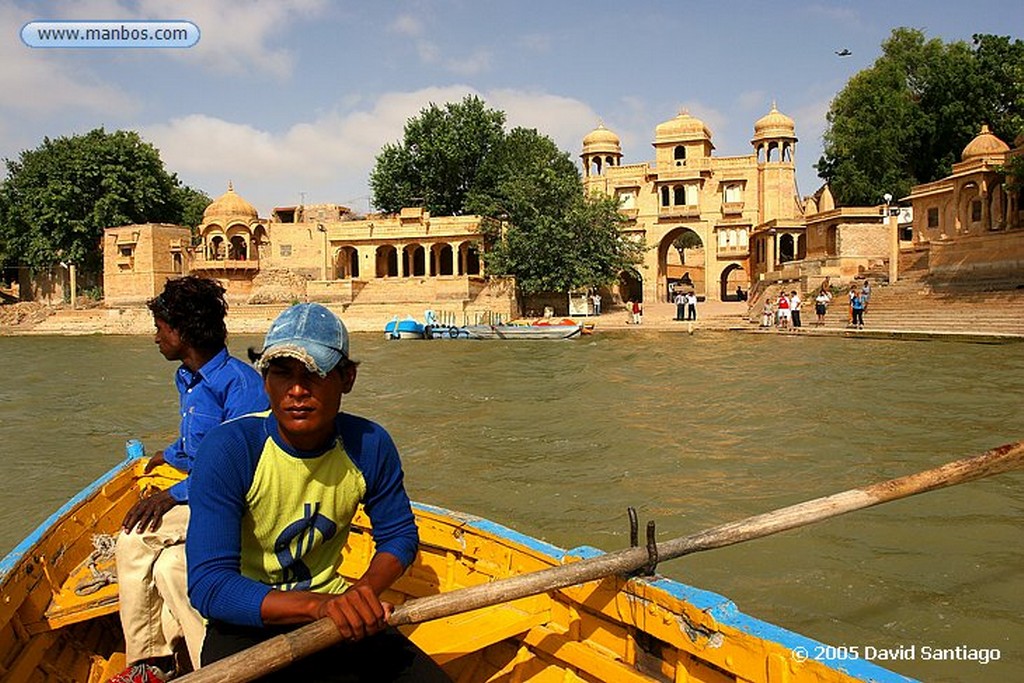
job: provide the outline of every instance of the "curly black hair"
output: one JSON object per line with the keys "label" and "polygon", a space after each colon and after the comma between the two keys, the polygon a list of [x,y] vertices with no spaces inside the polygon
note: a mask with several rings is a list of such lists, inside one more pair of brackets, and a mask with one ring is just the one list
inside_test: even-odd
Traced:
{"label": "curly black hair", "polygon": [[227,331],[225,321],[228,305],[224,296],[225,288],[214,280],[195,276],[186,276],[168,280],[161,294],[147,301],[147,305],[155,318],[163,321],[179,333],[183,342],[201,351],[216,351],[225,346]]}

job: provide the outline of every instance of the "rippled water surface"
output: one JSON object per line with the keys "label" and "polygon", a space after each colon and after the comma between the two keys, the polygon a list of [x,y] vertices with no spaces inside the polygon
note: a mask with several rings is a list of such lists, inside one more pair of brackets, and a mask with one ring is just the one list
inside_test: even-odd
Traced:
{"label": "rippled water surface", "polygon": [[[614,550],[629,543],[625,507],[631,504],[667,538],[885,478],[910,473],[1024,437],[1024,345],[984,345],[941,342],[895,342],[760,335],[624,331],[568,342],[385,341],[377,335],[355,335],[353,352],[362,362],[355,391],[346,398],[345,409],[378,419],[392,432],[404,457],[410,494],[418,500],[486,517],[564,547],[587,545]],[[732,598],[743,611],[832,644],[876,648],[916,645],[918,658],[889,664],[902,673],[934,681],[1014,680],[1024,667],[1024,474],[1017,473],[919,496],[768,538],[667,562],[660,572]],[[0,338],[0,553],[5,553],[65,500],[121,459],[125,438],[142,438],[151,452],[165,445],[176,431],[172,365],[162,359],[149,337]],[[1001,660],[991,663],[924,661],[922,647],[998,648]],[[258,339],[241,337],[230,341],[237,355]]]}

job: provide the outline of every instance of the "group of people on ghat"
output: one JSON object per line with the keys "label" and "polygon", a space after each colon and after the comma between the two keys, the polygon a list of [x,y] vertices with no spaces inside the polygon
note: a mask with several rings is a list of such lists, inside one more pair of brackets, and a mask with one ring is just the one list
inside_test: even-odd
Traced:
{"label": "group of people on ghat", "polygon": [[686,292],[677,292],[672,301],[676,306],[676,315],[674,320],[679,321],[693,321],[697,320],[697,308],[698,298],[694,291]]}
{"label": "group of people on ghat", "polygon": [[[776,298],[766,297],[763,305],[760,328],[776,328],[782,330],[796,330],[802,328],[801,309],[804,300],[795,289],[787,294],[783,289]],[[871,283],[866,277],[861,286],[852,283],[847,294],[849,302],[847,327],[862,329],[864,325],[864,313],[867,309],[871,294]],[[822,283],[815,295],[814,302],[816,318],[814,325],[825,326],[825,316],[834,297],[827,277]]]}
{"label": "group of people on ghat", "polygon": [[781,330],[798,329],[802,327],[801,310],[803,300],[795,289],[788,294],[784,291],[780,292],[777,298],[773,301],[771,297],[766,297],[762,312],[761,327],[766,328],[776,327]]}
{"label": "group of people on ghat", "polygon": [[[146,472],[161,467],[176,472],[180,481],[167,489],[143,493],[124,518],[116,552],[127,668],[109,680],[113,683],[158,683],[244,650],[274,636],[328,616],[338,628],[340,643],[261,679],[271,681],[450,681],[437,664],[386,621],[393,607],[380,597],[404,572],[417,553],[418,535],[397,448],[387,431],[376,422],[340,411],[343,398],[354,387],[359,363],[350,357],[349,335],[343,322],[326,307],[314,303],[296,304],[279,315],[268,330],[261,350],[249,349],[251,365],[227,353],[224,287],[212,280],[187,275],[167,282],[161,294],[147,302],[156,326],[155,342],[165,359],[181,364],[174,373],[180,408],[179,438],[147,461]],[[338,561],[359,504],[370,518],[376,551],[365,573],[350,584],[338,573]]]}

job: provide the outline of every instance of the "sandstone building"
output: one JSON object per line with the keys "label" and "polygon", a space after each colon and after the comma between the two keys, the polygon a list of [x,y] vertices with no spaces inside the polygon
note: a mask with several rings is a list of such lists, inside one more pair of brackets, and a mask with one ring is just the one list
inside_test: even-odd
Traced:
{"label": "sandstone building", "polygon": [[[794,122],[775,108],[755,123],[751,155],[716,158],[711,132],[704,122],[684,111],[655,127],[653,161],[623,164],[620,139],[601,124],[583,139],[582,158],[586,190],[618,197],[622,212],[631,220],[627,231],[644,240],[650,249],[639,271],[624,274],[620,284],[623,299],[669,300],[676,286],[691,287],[710,300],[728,300],[738,285],[746,290],[757,277],[752,262],[771,270],[779,262],[799,258],[805,250],[803,212],[797,196],[795,156],[797,139]],[[701,245],[679,249],[679,244]]]}
{"label": "sandstone building", "polygon": [[953,164],[951,175],[934,182],[915,186],[906,199],[913,207],[913,246],[934,279],[1006,282],[1024,285],[1024,190],[1021,186],[1024,180],[1008,178],[1004,167],[1011,158],[1024,156],[1024,134],[1018,135],[1012,148],[983,126],[978,134],[963,150],[960,162]]}
{"label": "sandstone building", "polygon": [[332,204],[278,207],[265,219],[229,185],[228,191],[209,205],[195,237],[184,226],[136,225],[106,229],[104,241],[105,296],[109,306],[139,304],[160,291],[167,277],[188,273],[205,275],[223,283],[230,301],[252,303],[284,303],[308,300],[373,309],[384,319],[396,314],[421,314],[424,307],[438,307],[463,317],[485,315],[511,317],[515,307],[514,293],[506,281],[486,278],[480,254],[483,240],[481,228],[489,219],[476,216],[434,217],[419,208],[404,209],[399,215],[354,217],[347,207]]}
{"label": "sandstone building", "polygon": [[[737,286],[749,292],[783,281],[810,291],[827,278],[838,284],[868,272],[896,275],[895,263],[908,262],[943,277],[992,277],[1024,272],[1024,202],[1019,188],[1008,185],[1003,163],[1024,153],[1024,135],[1016,139],[1014,149],[984,129],[966,148],[948,178],[913,188],[902,209],[887,201],[870,207],[837,207],[827,185],[806,199],[798,196],[796,184],[796,135],[794,121],[773,107],[754,123],[749,155],[716,157],[710,129],[686,111],[655,127],[653,161],[624,163],[619,137],[601,124],[583,138],[581,157],[585,191],[615,196],[627,221],[624,231],[648,244],[644,262],[604,293],[608,300],[668,301],[676,289],[693,290],[712,302],[734,299]],[[109,228],[104,235],[104,289],[108,305],[138,305],[159,292],[168,277],[192,272],[221,280],[233,302],[266,303],[317,300],[376,315],[382,323],[395,314],[419,315],[425,307],[452,313],[455,322],[488,316],[513,317],[519,312],[515,289],[510,280],[485,277],[483,231],[491,219],[478,216],[435,217],[419,208],[408,208],[395,215],[354,216],[347,207],[332,204],[278,207],[265,219],[229,185],[227,192],[210,204],[195,235],[181,226],[148,224]]]}

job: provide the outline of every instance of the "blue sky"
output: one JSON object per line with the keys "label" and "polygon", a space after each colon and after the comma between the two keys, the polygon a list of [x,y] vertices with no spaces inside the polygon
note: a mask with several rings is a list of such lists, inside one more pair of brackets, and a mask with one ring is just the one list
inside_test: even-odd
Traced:
{"label": "blue sky", "polygon": [[[654,128],[684,108],[709,124],[719,156],[749,154],[753,122],[769,111],[772,101],[796,122],[799,191],[809,195],[821,185],[812,166],[821,154],[821,137],[830,100],[858,70],[871,66],[893,28],[907,25],[949,42],[985,32],[1019,38],[1024,30],[1024,3],[1014,0],[969,3],[928,0],[845,2],[778,0],[774,2],[503,0],[338,1],[96,0],[63,3],[4,0],[0,12],[0,157],[13,158],[49,137],[83,133],[95,127],[134,129],[159,148],[168,169],[216,198],[229,181],[266,216],[274,205],[333,202],[369,210],[368,175],[382,144],[401,140],[404,122],[432,102],[440,104],[474,93],[508,114],[508,124],[537,128],[578,160],[582,137],[601,121],[621,136],[625,164],[651,160]],[[21,43],[20,32],[26,22],[39,19],[106,20],[179,19],[193,21],[203,33],[197,46],[187,49],[32,49]],[[833,54],[844,47],[854,53],[844,59]]]}

